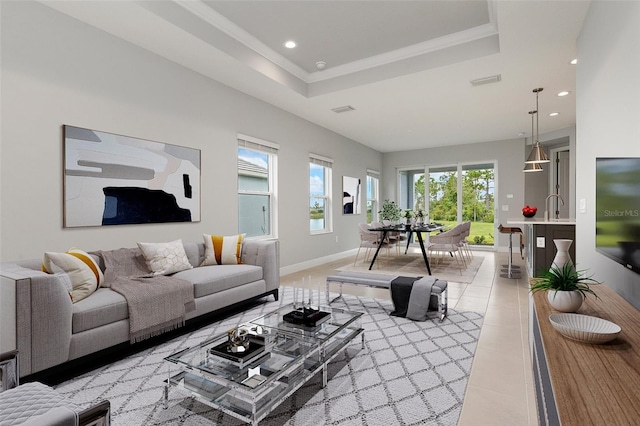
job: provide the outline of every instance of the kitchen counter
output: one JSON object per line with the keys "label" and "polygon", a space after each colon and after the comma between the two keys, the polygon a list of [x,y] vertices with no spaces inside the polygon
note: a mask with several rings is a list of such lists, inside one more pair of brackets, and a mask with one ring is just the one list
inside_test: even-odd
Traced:
{"label": "kitchen counter", "polygon": [[579,263],[576,261],[575,248],[576,244],[575,239],[575,219],[566,219],[568,218],[544,220],[543,218],[523,218],[509,219],[506,225],[520,227],[524,235],[524,242],[526,250],[526,265],[529,277],[537,277],[542,276],[543,271],[549,270],[557,251],[553,240],[558,239],[569,239],[574,241],[569,250],[570,256],[574,263]]}
{"label": "kitchen counter", "polygon": [[577,220],[570,218],[565,218],[544,220],[543,218],[526,218],[522,218],[514,219],[508,219],[506,224],[513,225],[522,225],[537,224],[544,225],[575,225]]}

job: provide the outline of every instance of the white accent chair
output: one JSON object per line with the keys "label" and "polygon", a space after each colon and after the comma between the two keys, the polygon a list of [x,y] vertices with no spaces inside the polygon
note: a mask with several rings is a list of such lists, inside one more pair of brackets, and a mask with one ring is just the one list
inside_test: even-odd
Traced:
{"label": "white accent chair", "polygon": [[470,234],[471,223],[472,222],[468,221],[461,224],[461,235],[460,246],[462,250],[463,255],[466,257],[467,263],[471,263],[473,258],[473,254],[469,246],[469,242],[468,242],[467,238]]}
{"label": "white accent chair", "polygon": [[[406,236],[406,232],[400,231],[389,231],[387,235],[390,241],[396,245],[396,254],[399,255],[400,253],[400,245],[406,245],[407,238]],[[391,221],[387,220],[383,220],[382,223],[385,226],[390,226],[392,225]]]}
{"label": "white accent chair", "polygon": [[430,261],[432,265],[438,265],[443,261],[445,254],[449,254],[455,260],[460,272],[467,267],[466,259],[462,252],[461,241],[463,238],[463,229],[462,224],[458,224],[453,228],[447,231],[434,235],[430,236],[430,242],[428,249],[430,256]]}
{"label": "white accent chair", "polygon": [[386,247],[388,252],[389,244],[381,240],[381,232],[371,231],[371,226],[365,223],[359,223],[360,245],[354,261],[354,265],[356,264],[361,250],[363,247],[365,250],[364,259],[365,263],[368,259],[369,254],[372,249],[376,250],[380,247]]}

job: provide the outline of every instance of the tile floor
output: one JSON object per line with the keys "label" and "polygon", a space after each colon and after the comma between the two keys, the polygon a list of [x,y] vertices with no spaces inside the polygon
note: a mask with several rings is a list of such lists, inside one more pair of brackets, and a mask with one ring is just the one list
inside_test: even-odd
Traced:
{"label": "tile floor", "polygon": [[[468,310],[483,313],[485,317],[477,348],[458,426],[538,426],[528,339],[528,292],[526,274],[524,279],[507,279],[500,277],[502,265],[507,263],[507,254],[483,251],[475,251],[474,255],[483,256],[484,260],[472,283],[464,284],[449,281],[449,307],[458,310]],[[324,291],[325,277],[349,262],[349,257],[281,277],[281,285],[303,287],[316,289],[320,283]],[[389,299],[388,290],[359,286],[344,285],[343,293]],[[519,256],[514,256],[514,264],[525,267]],[[338,287],[332,284],[331,291],[337,291]]]}

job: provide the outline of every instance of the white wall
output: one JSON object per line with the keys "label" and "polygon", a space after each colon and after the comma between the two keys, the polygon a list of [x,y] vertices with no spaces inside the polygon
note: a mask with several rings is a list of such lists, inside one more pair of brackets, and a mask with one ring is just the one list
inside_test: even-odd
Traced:
{"label": "white wall", "polygon": [[576,248],[576,255],[582,266],[595,274],[595,278],[605,282],[640,310],[640,275],[634,273],[595,251],[595,157],[640,157],[640,2],[615,2],[593,1],[584,23],[578,41],[578,58],[576,86],[577,101],[576,186],[576,200],[585,199],[587,203],[587,213],[577,213],[577,238],[580,242]]}
{"label": "white wall", "polygon": [[[1,12],[2,91],[1,96],[2,117],[0,173],[0,260],[6,261],[41,257],[44,251],[62,251],[74,246],[87,250],[133,247],[139,241],[166,241],[179,238],[189,241],[200,241],[203,233],[237,233],[236,156],[236,134],[240,133],[279,143],[279,235],[281,242],[281,265],[287,266],[352,249],[359,244],[357,222],[366,220],[364,214],[347,216],[341,214],[341,184],[343,174],[366,179],[366,169],[381,169],[381,154],[371,149],[207,78],[35,2],[0,2]],[[202,153],[202,178],[201,223],[157,224],[62,229],[62,147],[62,124],[76,126],[201,149]],[[334,233],[310,237],[308,214],[308,152],[334,158]]]}
{"label": "white wall", "polygon": [[[507,220],[511,218],[522,219],[521,210],[524,205],[524,174],[522,170],[524,166],[524,139],[510,140],[435,148],[387,153],[383,154],[383,170],[381,190],[381,200],[388,199],[396,200],[397,180],[396,176],[398,168],[433,166],[475,163],[496,162],[496,223],[507,226]],[[508,235],[499,235],[496,228],[495,235],[498,235],[498,247],[508,248]],[[502,205],[510,206],[508,211],[502,211]],[[507,194],[512,194],[514,198],[507,198]]]}

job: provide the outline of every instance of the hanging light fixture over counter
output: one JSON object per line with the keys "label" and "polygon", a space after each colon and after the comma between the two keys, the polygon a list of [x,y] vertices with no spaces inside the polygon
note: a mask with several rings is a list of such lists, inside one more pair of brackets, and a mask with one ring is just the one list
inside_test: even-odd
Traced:
{"label": "hanging light fixture over counter", "polygon": [[[542,166],[538,163],[529,163],[525,162],[525,166],[523,170],[523,172],[538,172],[543,171],[543,170]],[[535,109],[534,111],[528,111],[531,116],[532,129],[531,133],[532,137],[532,142],[534,139],[534,115],[538,113]],[[526,137],[525,139],[525,147],[526,145]]]}
{"label": "hanging light fixture over counter", "polygon": [[[539,117],[538,98],[539,92],[543,91],[543,88],[537,88],[532,90],[536,95],[536,107],[535,111],[529,113],[534,113],[536,116],[536,132],[533,136],[533,119],[532,122],[532,129],[533,147],[531,152],[525,162],[526,165],[533,164],[548,163],[550,161],[543,148],[539,141]],[[526,166],[524,171],[528,171]],[[529,170],[532,171],[537,171],[535,170]]]}

